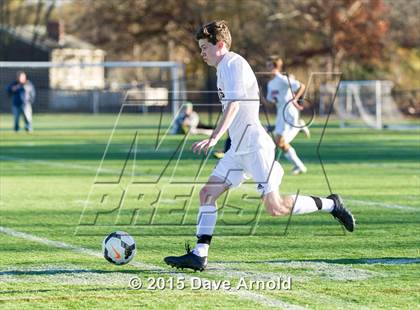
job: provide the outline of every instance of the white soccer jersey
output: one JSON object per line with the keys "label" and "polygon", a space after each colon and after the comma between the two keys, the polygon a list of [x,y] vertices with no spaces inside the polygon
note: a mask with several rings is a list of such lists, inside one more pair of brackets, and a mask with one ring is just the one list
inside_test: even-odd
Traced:
{"label": "white soccer jersey", "polygon": [[217,84],[219,97],[224,111],[229,103],[235,101],[240,101],[239,109],[233,121],[228,130],[232,143],[231,147],[235,154],[244,154],[257,151],[262,148],[275,148],[274,143],[261,124],[259,118],[259,90],[257,80],[254,73],[246,60],[238,54],[231,52],[227,52],[217,66]]}
{"label": "white soccer jersey", "polygon": [[[267,89],[267,101],[275,101],[277,104],[277,113],[282,113],[286,105],[289,101],[293,99],[293,93],[298,91],[300,87],[300,83],[296,80],[281,74],[277,73],[273,79],[268,82]],[[289,104],[287,108],[290,109],[297,109],[293,104]]]}

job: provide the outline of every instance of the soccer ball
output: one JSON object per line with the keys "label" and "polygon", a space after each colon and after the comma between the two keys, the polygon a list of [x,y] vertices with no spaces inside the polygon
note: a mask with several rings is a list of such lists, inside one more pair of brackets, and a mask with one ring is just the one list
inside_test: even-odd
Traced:
{"label": "soccer ball", "polygon": [[134,240],[128,233],[121,231],[116,231],[107,236],[104,240],[102,246],[103,253],[106,260],[113,264],[120,265],[126,264],[132,260],[135,255],[136,251],[136,244]]}

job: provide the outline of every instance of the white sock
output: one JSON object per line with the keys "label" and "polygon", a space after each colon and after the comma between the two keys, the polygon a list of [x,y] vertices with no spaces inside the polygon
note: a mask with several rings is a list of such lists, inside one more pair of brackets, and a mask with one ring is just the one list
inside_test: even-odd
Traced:
{"label": "white sock", "polygon": [[203,257],[209,256],[208,255],[208,253],[209,245],[204,243],[197,243],[194,249],[193,248],[193,253],[198,256]]}
{"label": "white sock", "polygon": [[[204,236],[202,235],[210,236],[210,240],[213,234],[214,230],[217,220],[217,209],[215,205],[204,205],[199,208],[197,219],[197,234],[196,232],[197,237]],[[203,257],[208,255],[209,244],[205,243],[197,243],[196,247],[193,249],[193,253],[199,256]]]}
{"label": "white sock", "polygon": [[334,208],[334,201],[332,199],[324,198],[318,198],[321,199],[322,204],[322,208],[321,211],[327,212],[331,212]]}
{"label": "white sock", "polygon": [[285,156],[287,160],[288,160],[301,170],[305,170],[306,167],[297,155],[293,147],[290,147],[288,151],[284,153]]}
{"label": "white sock", "polygon": [[214,228],[216,224],[217,218],[217,209],[215,205],[204,205],[199,208],[199,210],[197,218],[197,231],[196,235],[198,236],[203,235],[213,235]]}
{"label": "white sock", "polygon": [[301,196],[299,195],[296,200],[294,205],[293,214],[300,214],[311,213],[317,211],[331,212],[333,210],[334,206],[334,201],[330,199],[310,196]]}

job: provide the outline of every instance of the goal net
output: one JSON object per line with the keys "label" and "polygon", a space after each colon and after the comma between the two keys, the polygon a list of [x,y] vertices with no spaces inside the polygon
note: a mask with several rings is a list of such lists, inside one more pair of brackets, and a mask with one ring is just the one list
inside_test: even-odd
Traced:
{"label": "goal net", "polygon": [[[372,128],[381,129],[389,127],[403,125],[404,121],[404,117],[402,113],[398,108],[392,96],[393,82],[389,81],[371,80],[365,81],[341,81],[338,89],[334,85],[326,84],[321,85],[320,90],[321,108],[324,102],[330,102],[335,94],[334,110],[340,120],[341,127],[363,127],[367,126]],[[326,113],[324,109],[320,111]]]}
{"label": "goal net", "polygon": [[61,62],[0,62],[0,95],[2,99],[0,105],[0,110],[4,112],[10,111],[10,104],[6,90],[6,86],[16,79],[16,72],[24,71],[30,81],[34,84],[37,95],[33,108],[35,112],[89,112],[96,113],[115,112],[119,111],[123,103],[131,103],[129,111],[144,112],[155,110],[176,113],[185,98],[185,74],[184,65],[176,62],[167,61],[141,62],[96,62],[65,61]]}

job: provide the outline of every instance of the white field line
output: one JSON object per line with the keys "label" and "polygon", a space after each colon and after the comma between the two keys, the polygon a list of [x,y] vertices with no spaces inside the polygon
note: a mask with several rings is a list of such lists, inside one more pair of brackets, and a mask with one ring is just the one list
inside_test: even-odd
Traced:
{"label": "white field line", "polygon": [[[26,233],[17,231],[9,228],[0,226],[0,233],[25,240],[42,244],[52,247],[73,251],[73,252],[97,257],[103,259],[103,256],[101,252],[72,245],[64,242],[56,241]],[[247,299],[251,301],[259,303],[266,306],[276,307],[286,309],[306,309],[303,307],[291,304],[252,291],[231,289],[230,291],[226,291],[222,290],[222,292],[237,296],[238,297]],[[129,264],[133,266],[152,271],[168,271],[160,266],[138,262],[130,262]],[[185,279],[190,280],[191,276],[180,273],[169,273],[167,274],[178,276],[183,275]],[[208,279],[200,277],[203,281]]]}
{"label": "white field line", "polygon": [[[159,200],[160,203],[164,203],[165,205],[172,204],[178,204],[180,203],[176,200],[172,199],[167,199],[163,198]],[[87,202],[86,200],[82,200],[78,199],[80,200],[74,200],[73,203],[77,205],[81,205],[84,206],[86,204],[94,204],[94,202]],[[1,200],[0,202],[0,206],[2,204]]]}
{"label": "white field line", "polygon": [[409,211],[413,211],[420,212],[420,208],[413,207],[409,206],[400,205],[388,204],[380,202],[369,201],[357,200],[346,200],[349,202],[353,204],[354,204],[379,207],[391,209],[396,209]]}
{"label": "white field line", "polygon": [[[44,160],[28,159],[18,157],[8,156],[4,156],[0,155],[0,160],[17,161],[27,163],[34,163],[53,167],[57,167],[69,169],[74,169],[78,170],[91,171],[97,173],[98,175],[101,173],[110,173],[117,174],[121,173],[121,170],[114,169],[110,169],[98,167],[97,168],[85,165],[81,165],[73,164],[58,162]],[[132,176],[142,176],[147,175],[143,173],[136,173]],[[149,176],[153,176],[152,174],[146,174]]]}
{"label": "white field line", "polygon": [[[35,163],[48,166],[66,168],[82,170],[91,171],[97,172],[98,168],[88,166],[84,165],[71,164],[67,163],[63,163],[51,161],[44,160],[28,159],[18,157],[10,156],[6,156],[0,155],[0,159],[2,160],[13,161],[25,162],[30,163]],[[117,171],[111,170],[102,170],[102,172],[115,172]]]}

